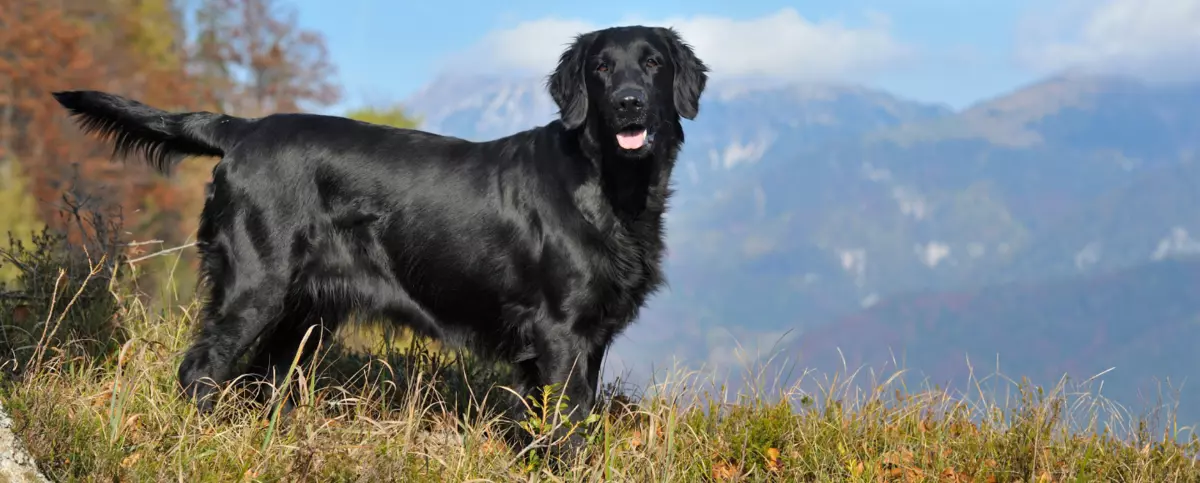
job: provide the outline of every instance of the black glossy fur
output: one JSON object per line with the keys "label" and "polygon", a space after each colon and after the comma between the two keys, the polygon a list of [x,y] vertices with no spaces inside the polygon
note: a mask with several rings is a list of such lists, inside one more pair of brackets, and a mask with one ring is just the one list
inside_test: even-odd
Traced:
{"label": "black glossy fur", "polygon": [[[684,136],[679,118],[695,118],[708,70],[672,29],[624,26],[580,35],[563,55],[546,85],[560,109],[560,120],[490,142],[474,142],[418,131],[379,126],[338,117],[306,114],[277,114],[253,120],[211,113],[168,113],[122,97],[94,91],[57,92],[54,96],[90,130],[115,137],[115,154],[141,153],[164,174],[186,155],[223,156],[213,173],[197,239],[210,292],[200,332],[178,369],[179,383],[206,410],[213,388],[200,380],[224,383],[236,375],[235,361],[261,339],[248,373],[285,373],[306,329],[315,324],[330,332],[353,311],[385,317],[437,338],[457,341],[515,365],[523,394],[552,383],[564,383],[576,418],[590,410],[596,399],[600,365],[611,340],[635,319],[648,296],[664,283],[660,267],[664,246],[663,220],[671,171]],[[632,125],[648,129],[649,146],[632,151],[619,148],[615,133]],[[302,349],[311,358],[312,343]]]}

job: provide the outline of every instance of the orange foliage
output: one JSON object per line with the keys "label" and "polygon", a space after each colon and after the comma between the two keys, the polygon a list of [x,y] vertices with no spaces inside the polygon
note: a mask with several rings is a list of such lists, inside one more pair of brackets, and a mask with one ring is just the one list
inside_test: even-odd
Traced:
{"label": "orange foliage", "polygon": [[[180,169],[181,178],[166,180],[138,162],[110,163],[110,145],[82,134],[50,94],[59,89],[97,89],[132,97],[167,110],[228,110],[247,116],[298,110],[304,103],[331,104],[339,97],[321,37],[297,28],[294,17],[276,13],[271,0],[204,0],[200,9],[215,13],[216,21],[202,26],[192,49],[186,48],[188,36],[178,21],[177,2],[170,0],[0,0],[0,160],[16,158],[28,172],[43,221],[54,225],[61,195],[71,187],[102,204],[91,208],[120,207],[128,230],[138,238],[157,238],[176,242],[192,233],[203,190],[207,170]],[[244,69],[251,71],[250,80],[239,80],[229,73]]]}
{"label": "orange foliage", "polygon": [[[206,85],[206,92],[228,112],[251,117],[277,112],[300,112],[306,103],[326,105],[336,102],[340,96],[340,88],[330,80],[334,72],[322,35],[298,28],[295,10],[283,10],[275,0],[203,0],[198,11],[199,37],[194,62],[200,69],[200,77]],[[233,78],[233,72],[241,73],[245,78],[237,83]]]}
{"label": "orange foliage", "polygon": [[179,85],[179,72],[164,72],[126,55],[125,37],[129,21],[116,12],[104,10],[117,2],[0,0],[0,80],[0,106],[0,143],[5,155],[13,156],[22,163],[32,179],[33,192],[44,220],[52,224],[58,221],[55,215],[62,192],[73,185],[85,196],[98,198],[103,204],[123,206],[127,215],[139,208],[143,199],[164,196],[155,191],[157,184],[147,169],[132,165],[126,168],[107,161],[108,148],[92,140],[85,140],[75,127],[66,122],[65,114],[49,94],[55,90],[93,88],[127,94],[134,93],[147,100],[172,106],[181,105],[178,95],[187,89],[169,90],[164,85]]}

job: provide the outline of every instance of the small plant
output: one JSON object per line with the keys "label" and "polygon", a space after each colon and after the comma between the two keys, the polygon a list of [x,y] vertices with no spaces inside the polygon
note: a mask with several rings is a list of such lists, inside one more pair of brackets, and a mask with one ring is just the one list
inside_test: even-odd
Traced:
{"label": "small plant", "polygon": [[125,260],[123,245],[119,236],[121,223],[119,214],[111,215],[86,209],[76,197],[69,193],[63,197],[59,224],[45,227],[26,242],[9,232],[9,247],[0,249],[0,267],[14,269],[17,275],[12,283],[0,283],[0,321],[0,349],[9,358],[7,369],[15,375],[31,363],[39,362],[47,347],[71,356],[106,357],[114,353],[126,340],[127,334],[123,331],[117,290],[124,288],[120,283],[121,265]]}
{"label": "small plant", "polygon": [[562,444],[566,438],[573,434],[584,426],[589,426],[599,421],[601,416],[596,413],[589,414],[584,421],[577,421],[566,411],[569,407],[569,396],[562,393],[561,384],[544,386],[542,390],[526,396],[528,403],[526,407],[526,417],[517,424],[536,440],[546,440],[548,445],[555,445]]}

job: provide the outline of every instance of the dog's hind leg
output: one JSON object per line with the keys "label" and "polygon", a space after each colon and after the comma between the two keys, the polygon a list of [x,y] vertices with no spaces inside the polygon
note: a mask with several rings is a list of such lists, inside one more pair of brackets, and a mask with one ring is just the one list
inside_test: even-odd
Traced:
{"label": "dog's hind leg", "polygon": [[[306,301],[287,304],[291,307],[288,314],[271,332],[264,335],[250,364],[247,372],[259,375],[268,385],[268,394],[273,394],[284,389],[289,370],[299,371],[308,369],[307,365],[314,357],[319,347],[327,347],[338,327],[343,321],[342,314],[330,310],[323,313],[315,312],[313,303]],[[288,413],[294,406],[296,396],[295,392],[285,392],[289,395],[283,402],[284,406],[283,411]],[[293,373],[292,380],[297,378]],[[292,368],[294,362],[296,367]]]}
{"label": "dog's hind leg", "polygon": [[233,288],[214,287],[213,291],[226,291],[224,303],[206,310],[199,337],[188,349],[179,367],[178,373],[179,383],[185,394],[193,398],[201,411],[209,412],[215,403],[212,396],[220,386],[232,378],[234,364],[264,331],[278,318],[281,307],[282,291],[274,283],[260,282],[246,285],[239,284]]}
{"label": "dog's hind leg", "polygon": [[[289,395],[284,401],[284,411],[290,411],[298,394],[283,387],[294,362],[297,370],[306,370],[320,347],[328,347],[339,327],[353,314],[369,316],[388,316],[402,311],[406,320],[422,320],[420,327],[435,327],[428,317],[415,306],[393,279],[387,275],[388,261],[381,247],[370,245],[355,237],[327,228],[314,231],[319,235],[308,238],[310,247],[286,300],[287,314],[264,335],[250,366],[250,371],[260,376],[269,384],[268,393],[284,391]],[[312,381],[314,374],[306,374]]]}
{"label": "dog's hind leg", "polygon": [[[287,245],[260,240],[247,230],[225,228],[239,225],[238,220],[214,218],[230,212],[217,209],[211,203],[205,207],[206,218],[202,219],[199,235],[203,271],[210,293],[203,312],[198,337],[187,350],[178,369],[178,381],[185,395],[192,398],[201,411],[210,411],[215,403],[213,394],[234,376],[234,365],[254,342],[282,319],[286,312],[285,302],[288,292],[288,275],[280,264],[273,262],[271,253],[286,253]],[[238,215],[253,218],[254,210],[247,210]]]}

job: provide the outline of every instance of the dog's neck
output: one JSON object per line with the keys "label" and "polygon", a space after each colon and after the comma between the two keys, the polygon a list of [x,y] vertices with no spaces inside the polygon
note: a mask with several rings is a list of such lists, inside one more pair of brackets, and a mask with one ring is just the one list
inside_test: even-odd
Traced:
{"label": "dog's neck", "polygon": [[647,217],[660,218],[665,211],[667,200],[670,196],[669,183],[675,157],[680,148],[679,135],[663,136],[660,143],[654,146],[651,155],[640,159],[626,159],[615,153],[615,146],[599,142],[599,129],[593,123],[577,131],[580,150],[591,162],[600,175],[601,188],[615,215],[626,220],[643,219]]}

